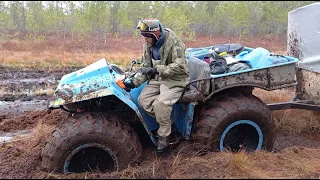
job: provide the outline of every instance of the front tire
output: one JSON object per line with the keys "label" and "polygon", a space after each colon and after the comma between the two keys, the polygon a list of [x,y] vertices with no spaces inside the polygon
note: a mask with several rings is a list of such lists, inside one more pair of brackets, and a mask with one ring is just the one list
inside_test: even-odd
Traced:
{"label": "front tire", "polygon": [[69,117],[69,119],[58,126],[52,133],[45,145],[42,151],[42,166],[46,171],[50,172],[54,171],[66,174],[70,172],[79,173],[96,170],[102,172],[107,172],[118,171],[127,167],[131,163],[137,161],[141,157],[142,149],[138,136],[129,126],[115,117],[100,113],[80,113]]}
{"label": "front tire", "polygon": [[274,124],[272,120],[271,112],[266,104],[252,94],[232,93],[222,93],[213,98],[202,110],[199,118],[195,125],[195,134],[192,135],[195,142],[200,144],[200,148],[211,151],[223,151],[228,150],[234,152],[242,150],[250,152],[262,149],[272,151],[275,139]]}

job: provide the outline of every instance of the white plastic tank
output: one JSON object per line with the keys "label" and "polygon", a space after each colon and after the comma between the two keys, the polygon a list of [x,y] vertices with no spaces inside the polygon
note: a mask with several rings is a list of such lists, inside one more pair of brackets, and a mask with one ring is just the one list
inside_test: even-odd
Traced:
{"label": "white plastic tank", "polygon": [[288,18],[287,49],[288,55],[298,58],[300,60],[297,64],[297,70],[296,75],[298,83],[296,87],[296,100],[306,100],[311,101],[316,104],[320,104],[320,3],[318,2],[302,7],[301,7],[288,13]]}
{"label": "white plastic tank", "polygon": [[294,10],[288,13],[288,20],[287,43],[287,47],[288,55],[295,57],[300,59],[299,66],[300,67],[314,71],[320,73],[320,12],[320,1]]}

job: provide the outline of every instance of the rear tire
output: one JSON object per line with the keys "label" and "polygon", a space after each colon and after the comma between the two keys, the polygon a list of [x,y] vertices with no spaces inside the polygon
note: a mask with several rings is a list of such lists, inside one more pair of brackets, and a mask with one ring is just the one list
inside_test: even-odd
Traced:
{"label": "rear tire", "polygon": [[52,132],[51,137],[49,137],[42,151],[42,165],[43,169],[49,172],[56,171],[56,172],[65,173],[71,172],[78,173],[96,170],[103,172],[107,172],[118,171],[127,167],[131,163],[138,160],[141,157],[142,149],[138,136],[129,126],[115,117],[100,113],[80,113],[69,117],[69,119],[61,124]]}
{"label": "rear tire", "polygon": [[215,97],[201,110],[199,118],[195,125],[194,133],[192,137],[197,145],[199,142],[201,149],[212,151],[222,151],[227,150],[235,152],[244,149],[249,152],[261,149],[272,151],[275,139],[274,124],[271,116],[271,112],[266,104],[252,94],[232,93],[225,93],[219,94]]}

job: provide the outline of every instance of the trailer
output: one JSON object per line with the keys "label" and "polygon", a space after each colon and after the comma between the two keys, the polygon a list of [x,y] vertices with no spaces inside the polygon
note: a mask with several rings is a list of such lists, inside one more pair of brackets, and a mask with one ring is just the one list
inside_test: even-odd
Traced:
{"label": "trailer", "polygon": [[302,109],[316,111],[320,111],[320,50],[319,46],[320,38],[320,3],[315,3],[299,8],[288,13],[288,21],[287,44],[287,49],[288,55],[293,56],[299,59],[299,61],[296,66],[296,77],[297,81],[295,97],[292,98],[289,102],[275,103],[268,104],[268,106],[271,110],[294,109]]}

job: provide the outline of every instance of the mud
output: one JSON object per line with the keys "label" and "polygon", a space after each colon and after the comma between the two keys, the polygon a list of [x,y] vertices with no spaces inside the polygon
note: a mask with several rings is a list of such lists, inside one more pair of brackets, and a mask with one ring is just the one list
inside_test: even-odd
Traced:
{"label": "mud", "polygon": [[48,102],[49,101],[43,100],[38,100],[24,101],[19,100],[15,101],[0,101],[0,121],[1,123],[1,119],[5,119],[5,117],[8,117],[20,114],[24,112],[28,111],[45,110],[47,106]]}
{"label": "mud", "polygon": [[[41,151],[47,137],[51,132],[44,127],[53,127],[67,118],[70,114],[60,109],[51,111],[50,115],[47,113],[46,108],[48,101],[49,95],[37,95],[25,94],[24,97],[13,95],[10,90],[15,91],[17,87],[22,87],[32,92],[32,88],[40,86],[49,87],[54,89],[62,75],[73,71],[74,69],[48,72],[40,71],[25,71],[11,70],[0,68],[0,78],[1,88],[6,87],[9,92],[0,94],[0,163],[2,166],[0,170],[0,178],[60,178],[48,173],[41,171]],[[274,149],[274,153],[280,152],[288,148],[294,147],[313,148],[320,149],[320,135],[297,134],[293,134],[289,132],[282,132],[278,129]],[[178,146],[171,148],[173,149],[162,157],[160,169],[155,169],[165,173],[160,178],[166,178],[165,174],[168,170],[165,169],[179,153],[189,154],[193,154],[192,149],[193,145],[183,140]],[[144,155],[141,164],[149,168],[152,161],[159,158],[156,154],[153,147],[150,144],[144,145]],[[92,174],[91,177],[96,178],[120,178],[111,174]],[[8,99],[10,92],[13,97]],[[41,86],[41,81],[45,84]],[[69,178],[73,178],[72,174]]]}
{"label": "mud", "polygon": [[50,114],[47,113],[46,108],[48,104],[48,101],[63,75],[67,74],[78,69],[76,68],[70,68],[61,70],[47,71],[39,71],[11,69],[0,67],[0,163],[2,166],[0,172],[0,178],[38,178],[37,174],[40,170],[41,155],[40,154],[45,138],[44,136],[39,137],[35,132],[40,131],[35,128],[40,125],[50,126],[54,126],[67,117],[70,114],[61,110],[54,111]]}
{"label": "mud", "polygon": [[2,116],[2,119],[0,119],[0,132],[13,132],[18,130],[33,129],[37,124],[41,123],[47,125],[56,125],[57,123],[66,119],[69,114],[69,113],[66,112],[62,110],[56,110],[51,112],[53,113],[48,114],[46,110],[39,110],[37,111],[27,111],[17,116],[5,116],[7,115]]}
{"label": "mud", "polygon": [[26,137],[30,136],[31,130],[22,130],[20,131],[13,132],[7,133],[0,133],[0,143],[5,143],[12,142],[17,140],[21,140],[25,137]]}
{"label": "mud", "polygon": [[316,134],[310,134],[304,133],[300,134],[296,134],[288,132],[281,132],[283,131],[278,130],[275,143],[274,146],[274,152],[278,152],[283,150],[287,148],[295,147],[295,146],[299,147],[310,148],[320,149],[320,136]]}
{"label": "mud", "polygon": [[288,51],[288,55],[291,56],[295,57],[299,59],[302,59],[303,58],[303,54],[301,49],[302,49],[301,45],[302,43],[302,39],[299,37],[297,37],[297,33],[295,32],[291,32],[291,34],[289,34],[289,41],[288,45],[289,47]]}
{"label": "mud", "polygon": [[0,67],[0,101],[15,101],[19,100],[23,101],[40,100],[47,100],[51,96],[53,92],[63,75],[67,74],[76,70],[80,69],[82,67],[74,68],[68,68],[61,70],[50,70],[46,71],[34,70],[36,71],[30,70],[20,70],[8,68]]}
{"label": "mud", "polygon": [[[67,113],[61,110],[55,110],[48,114],[44,111],[24,112],[20,116],[8,118],[6,124],[0,126],[2,131],[11,132],[21,132],[21,129],[29,129],[29,131],[24,131],[24,133],[19,133],[20,137],[13,142],[9,143],[4,142],[0,143],[0,160],[2,167],[0,170],[0,177],[7,179],[30,178],[34,179],[43,178],[56,178],[60,179],[59,175],[57,175],[45,172],[41,169],[41,150],[44,145],[46,136],[38,137],[32,137],[32,130],[36,125],[40,123],[54,126],[62,121],[69,115]],[[170,151],[158,157],[153,148],[150,144],[144,146],[144,155],[140,164],[141,168],[150,169],[154,164],[152,163],[161,163],[161,165],[156,165],[157,169],[155,169],[158,175],[157,178],[166,178],[166,174],[171,171],[165,168],[170,167],[173,159],[177,158],[178,154],[185,156],[194,156],[193,144],[189,144],[187,141],[183,141],[178,145],[172,148]],[[315,148],[320,149],[320,137],[304,134],[292,134],[288,132],[278,132],[276,140],[274,153],[281,153],[290,148]],[[119,174],[97,173],[87,174],[92,178],[120,178]],[[66,178],[79,178],[85,175],[69,174]],[[153,175],[143,174],[142,177],[148,176],[152,177]],[[9,133],[0,133],[1,136]],[[48,131],[47,135],[51,133]]]}
{"label": "mud", "polygon": [[39,152],[41,152],[41,146],[29,147],[27,141],[20,141],[14,144],[4,145],[3,144],[0,148],[0,154],[2,169],[1,167],[0,177],[6,179],[6,178],[10,179],[31,178],[35,178],[37,177],[36,173],[40,172],[40,168],[41,156]]}

